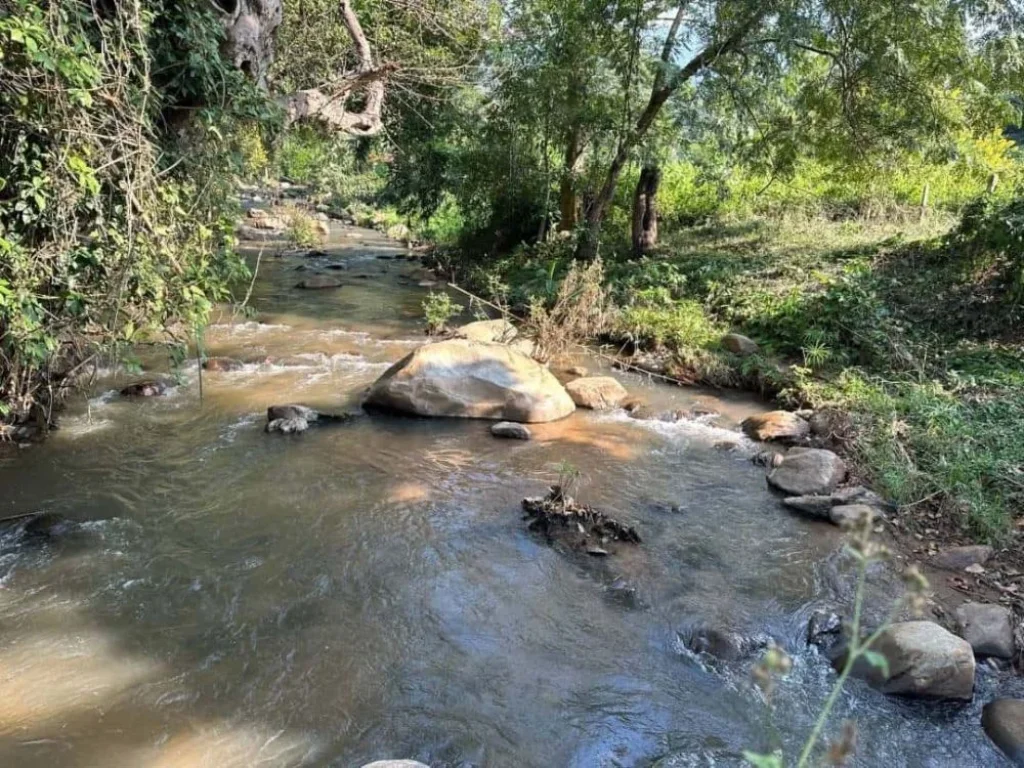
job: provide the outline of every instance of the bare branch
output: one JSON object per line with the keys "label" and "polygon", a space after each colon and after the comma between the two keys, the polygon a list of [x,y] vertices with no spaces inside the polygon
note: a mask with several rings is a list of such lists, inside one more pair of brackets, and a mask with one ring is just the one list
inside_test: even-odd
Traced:
{"label": "bare branch", "polygon": [[[280,102],[286,112],[286,122],[290,124],[305,119],[317,119],[334,129],[357,136],[371,136],[380,133],[383,128],[381,114],[386,92],[386,82],[389,75],[397,69],[394,64],[375,65],[369,42],[349,0],[339,0],[344,25],[354,45],[359,61],[357,69],[353,72],[347,73],[331,86],[334,93],[328,94],[317,88],[299,91],[282,98]],[[356,91],[364,91],[365,102],[360,112],[350,112],[347,108],[348,97]]]}

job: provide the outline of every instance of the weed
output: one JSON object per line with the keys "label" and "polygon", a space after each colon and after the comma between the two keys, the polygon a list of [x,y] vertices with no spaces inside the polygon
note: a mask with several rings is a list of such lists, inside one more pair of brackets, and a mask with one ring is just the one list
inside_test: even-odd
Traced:
{"label": "weed", "polygon": [[449,321],[463,311],[463,307],[453,301],[447,293],[431,291],[422,304],[425,318],[427,322],[427,333],[433,335],[439,334],[444,332]]}

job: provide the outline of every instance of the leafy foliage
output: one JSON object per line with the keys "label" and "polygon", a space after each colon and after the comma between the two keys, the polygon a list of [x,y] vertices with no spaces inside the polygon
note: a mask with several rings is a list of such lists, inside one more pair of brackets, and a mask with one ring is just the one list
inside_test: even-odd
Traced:
{"label": "leafy foliage", "polygon": [[[197,2],[88,7],[70,0],[46,4],[16,0],[0,18],[0,190],[0,397],[9,420],[20,421],[49,406],[49,394],[91,353],[143,338],[163,338],[164,329],[181,326],[185,335],[204,322],[212,303],[227,297],[229,284],[246,271],[233,252],[227,182],[230,159],[214,146],[235,122],[259,117],[261,100],[238,73],[221,62],[217,53],[222,29],[207,5]],[[239,94],[229,109],[211,106],[226,89]],[[180,121],[184,109],[194,118],[186,125]]]}

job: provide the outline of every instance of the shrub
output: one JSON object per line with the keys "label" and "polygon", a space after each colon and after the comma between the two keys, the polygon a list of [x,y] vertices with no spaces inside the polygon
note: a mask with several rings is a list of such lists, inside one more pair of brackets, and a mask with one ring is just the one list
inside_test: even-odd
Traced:
{"label": "shrub", "polygon": [[449,321],[463,311],[463,307],[453,301],[447,293],[431,291],[422,304],[425,318],[427,322],[427,333],[433,335],[443,333]]}

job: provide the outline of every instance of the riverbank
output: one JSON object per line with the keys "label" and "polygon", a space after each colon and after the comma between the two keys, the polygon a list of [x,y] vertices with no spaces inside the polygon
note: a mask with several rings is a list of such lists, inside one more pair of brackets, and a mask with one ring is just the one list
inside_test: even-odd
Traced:
{"label": "riverbank", "polygon": [[[1023,358],[1019,326],[1007,320],[994,279],[987,282],[949,252],[949,219],[896,222],[832,222],[819,219],[757,220],[708,226],[671,234],[653,255],[635,261],[605,257],[606,287],[620,311],[605,339],[614,353],[633,352],[628,361],[685,382],[753,391],[788,409],[809,408],[830,413],[829,444],[846,458],[856,475],[896,504],[892,527],[909,554],[927,561],[940,548],[982,542],[996,550],[984,573],[971,576],[955,588],[1008,600],[1021,609],[1015,579],[1024,568],[1016,516],[1024,487],[1024,445],[1017,438],[1024,426]],[[439,272],[480,294],[523,309],[533,296],[550,301],[570,263],[571,245],[559,242],[519,250],[508,257],[487,260],[450,253],[438,256]],[[736,342],[734,332],[753,343]]]}

